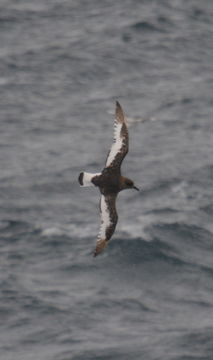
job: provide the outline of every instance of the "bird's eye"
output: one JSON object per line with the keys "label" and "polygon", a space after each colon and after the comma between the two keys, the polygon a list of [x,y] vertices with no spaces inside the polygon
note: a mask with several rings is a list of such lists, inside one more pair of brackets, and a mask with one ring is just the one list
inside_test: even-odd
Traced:
{"label": "bird's eye", "polygon": [[130,187],[131,186],[134,184],[130,181],[128,179],[126,182],[126,185]]}

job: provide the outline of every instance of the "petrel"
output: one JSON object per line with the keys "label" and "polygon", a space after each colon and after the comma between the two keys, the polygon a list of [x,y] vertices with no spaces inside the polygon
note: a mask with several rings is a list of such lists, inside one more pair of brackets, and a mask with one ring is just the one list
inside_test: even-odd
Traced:
{"label": "petrel", "polygon": [[128,151],[128,145],[129,141],[127,125],[125,119],[124,113],[122,108],[118,101],[116,101],[115,119],[114,126],[114,141],[108,154],[103,172],[93,174],[86,172],[81,172],[79,175],[78,180],[81,186],[95,186],[99,188],[101,194],[100,203],[101,224],[95,250],[93,254],[96,256],[106,247],[115,230],[118,218],[116,207],[116,199],[119,192],[125,189],[132,189],[139,190],[134,184],[132,180],[121,175],[121,164]]}

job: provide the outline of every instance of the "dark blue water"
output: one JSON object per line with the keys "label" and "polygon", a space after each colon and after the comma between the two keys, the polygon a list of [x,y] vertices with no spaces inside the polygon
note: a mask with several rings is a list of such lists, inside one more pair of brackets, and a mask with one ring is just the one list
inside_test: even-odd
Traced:
{"label": "dark blue water", "polygon": [[[9,0],[1,2],[0,11],[0,268],[0,356],[3,360],[213,360],[213,355],[213,121],[213,31],[213,8],[211,0],[175,0],[73,1]],[[80,188],[76,180],[81,170],[96,172],[102,169],[112,138],[115,99],[120,101],[130,122],[130,151],[123,164],[123,173],[133,179],[142,192],[127,191],[120,194],[117,205],[119,220],[115,234],[106,251],[95,259],[91,256],[99,229],[99,195],[96,188]]]}

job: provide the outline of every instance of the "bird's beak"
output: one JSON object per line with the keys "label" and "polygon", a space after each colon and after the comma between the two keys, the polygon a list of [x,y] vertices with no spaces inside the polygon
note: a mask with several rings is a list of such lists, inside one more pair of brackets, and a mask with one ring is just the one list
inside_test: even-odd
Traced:
{"label": "bird's beak", "polygon": [[138,191],[140,191],[140,189],[135,186],[133,186],[133,190],[134,189]]}

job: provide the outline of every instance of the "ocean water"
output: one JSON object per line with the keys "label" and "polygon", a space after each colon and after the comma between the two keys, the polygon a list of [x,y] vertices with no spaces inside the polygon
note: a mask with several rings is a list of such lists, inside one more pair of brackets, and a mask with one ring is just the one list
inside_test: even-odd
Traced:
{"label": "ocean water", "polygon": [[[2,0],[0,4],[0,293],[0,359],[8,360],[213,360],[213,82],[213,19],[212,0],[144,0],[104,1],[66,0],[38,1],[26,0]],[[115,100],[119,100],[129,121],[130,151],[122,166],[123,173],[132,178],[140,189],[140,193],[130,190],[120,194],[117,203],[119,218],[116,231],[106,251],[96,258],[92,257],[100,222],[98,209],[99,195],[96,188],[80,188],[77,179],[80,171],[98,172],[102,169],[112,140]]]}

